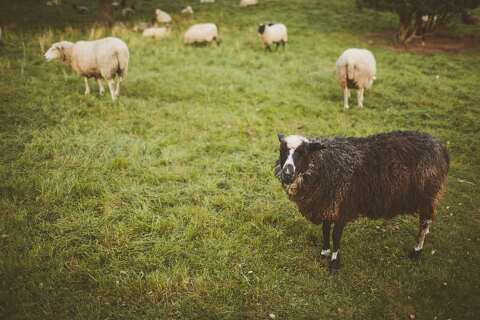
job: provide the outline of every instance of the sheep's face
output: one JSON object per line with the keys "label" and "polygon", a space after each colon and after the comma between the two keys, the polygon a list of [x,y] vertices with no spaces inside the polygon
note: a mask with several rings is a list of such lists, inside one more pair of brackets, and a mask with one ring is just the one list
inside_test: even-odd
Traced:
{"label": "sheep's face", "polygon": [[267,22],[267,23],[260,24],[257,30],[257,31],[259,35],[263,35],[267,26],[269,27],[274,25],[276,23],[271,22]]}
{"label": "sheep's face", "polygon": [[44,55],[45,59],[48,61],[61,58],[63,55],[63,48],[61,43],[60,42],[52,45]]}
{"label": "sheep's face", "polygon": [[280,143],[280,155],[279,166],[277,175],[278,175],[283,184],[287,185],[293,182],[297,176],[308,168],[308,164],[310,160],[310,156],[312,152],[319,150],[323,148],[323,144],[318,141],[310,141],[305,137],[298,135],[291,135],[286,137],[282,134],[278,134],[278,138]]}
{"label": "sheep's face", "polygon": [[264,33],[266,24],[260,24],[257,31],[258,33],[258,34],[262,35]]}

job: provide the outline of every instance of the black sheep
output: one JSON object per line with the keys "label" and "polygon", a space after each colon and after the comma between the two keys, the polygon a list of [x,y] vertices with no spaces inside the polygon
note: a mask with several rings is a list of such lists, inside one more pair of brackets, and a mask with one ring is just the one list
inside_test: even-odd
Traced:
{"label": "black sheep", "polygon": [[341,235],[346,224],[361,216],[372,218],[390,218],[402,214],[418,214],[420,223],[418,241],[411,253],[411,258],[419,258],[425,238],[429,230],[429,224],[434,217],[436,208],[446,185],[449,166],[449,157],[447,151],[440,141],[425,133],[396,131],[374,135],[365,138],[341,137],[330,139],[310,139],[295,135],[286,137],[279,134],[280,148],[280,158],[276,164],[275,174],[281,181],[290,199],[296,203],[301,213],[310,221],[315,224],[323,223],[323,243],[322,256],[330,256],[330,228],[333,223],[333,249],[330,264],[332,271],[340,269],[340,259],[339,252]]}

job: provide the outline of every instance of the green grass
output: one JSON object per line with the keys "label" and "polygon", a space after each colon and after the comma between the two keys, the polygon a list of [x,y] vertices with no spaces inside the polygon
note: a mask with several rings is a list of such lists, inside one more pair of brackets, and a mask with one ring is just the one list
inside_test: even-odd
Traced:
{"label": "green grass", "polygon": [[[279,319],[406,319],[413,313],[420,319],[478,319],[480,312],[480,122],[479,91],[480,56],[478,51],[427,56],[396,52],[365,39],[366,33],[394,31],[397,22],[393,15],[354,9],[353,0],[331,1],[260,1],[260,6],[239,10],[236,1],[219,1],[210,5],[194,4],[195,17],[187,20],[176,14],[173,38],[163,41],[146,40],[129,30],[116,33],[131,47],[130,71],[118,103],[112,103],[108,95],[99,98],[95,85],[92,96],[83,96],[83,80],[60,64],[43,62],[41,48],[61,39],[77,40],[111,34],[107,29],[92,26],[95,16],[76,16],[69,7],[49,8],[41,1],[18,1],[0,5],[0,19],[6,26],[0,59],[0,319],[266,319],[271,312]],[[390,221],[359,220],[347,227],[342,242],[344,269],[332,277],[320,256],[321,230],[305,221],[285,195],[272,173],[278,150],[277,132],[322,136],[347,135],[359,136],[397,129],[424,130],[446,141],[452,158],[448,189],[428,238],[421,264],[412,263],[405,253],[414,245],[418,221],[413,217],[400,217]],[[378,81],[365,97],[365,109],[342,110],[342,94],[334,78],[334,63],[339,54],[348,47],[368,47],[377,55]],[[192,22],[216,21],[224,41],[221,47],[193,48],[182,46],[181,34]],[[290,42],[285,52],[265,53],[255,31],[258,23],[265,20],[282,21],[288,26]],[[157,6],[176,13],[188,2],[142,1],[139,20]]]}

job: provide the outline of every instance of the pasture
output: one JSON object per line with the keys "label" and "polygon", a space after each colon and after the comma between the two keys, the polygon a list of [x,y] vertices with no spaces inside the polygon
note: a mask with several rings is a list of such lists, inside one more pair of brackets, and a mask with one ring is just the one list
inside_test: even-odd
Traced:
{"label": "pasture", "polygon": [[[174,15],[172,36],[165,40],[145,39],[130,29],[116,28],[113,32],[130,47],[130,68],[118,101],[114,104],[107,94],[101,98],[92,80],[92,95],[84,96],[83,79],[58,62],[45,62],[42,55],[54,41],[98,38],[113,34],[112,30],[95,24],[95,1],[90,1],[92,14],[78,16],[69,6],[47,7],[42,0],[0,3],[0,22],[4,27],[0,56],[0,319],[274,319],[478,319],[480,312],[480,132],[479,48],[424,55],[391,48],[385,35],[395,32],[398,19],[392,14],[356,9],[353,0],[260,0],[259,6],[240,9],[237,1],[218,0],[213,4],[183,1],[141,1],[137,14],[129,21],[148,19],[156,6]],[[407,215],[388,221],[363,219],[347,226],[342,240],[343,270],[332,276],[321,256],[321,227],[309,224],[287,198],[272,170],[278,155],[277,133],[317,136],[359,136],[400,129],[423,130],[445,141],[451,156],[448,189],[438,211],[419,263],[408,260],[407,253],[415,243],[418,219]],[[365,95],[365,108],[358,110],[354,94],[348,112],[342,109],[342,93],[335,79],[335,60],[348,47],[367,47],[377,56],[378,80]],[[223,42],[220,46],[185,47],[181,40],[182,32],[195,22],[216,22]],[[285,51],[266,53],[255,29],[262,21],[279,21],[289,27],[289,42]],[[480,27],[456,25],[449,30],[456,36],[478,40]],[[193,18],[182,17],[178,12],[190,3],[195,11]]]}

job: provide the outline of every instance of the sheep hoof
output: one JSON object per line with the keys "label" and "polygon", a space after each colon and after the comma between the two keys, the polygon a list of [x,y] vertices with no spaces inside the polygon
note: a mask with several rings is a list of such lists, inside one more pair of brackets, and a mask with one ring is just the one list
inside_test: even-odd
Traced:
{"label": "sheep hoof", "polygon": [[329,258],[331,255],[331,253],[329,249],[322,249],[321,253],[320,254],[322,258]]}
{"label": "sheep hoof", "polygon": [[411,249],[411,251],[409,253],[409,258],[415,261],[419,260],[421,256],[421,252],[423,251],[419,250]]}
{"label": "sheep hoof", "polygon": [[341,265],[340,258],[336,258],[338,259],[331,260],[330,262],[329,269],[330,267],[330,272],[335,273],[336,273],[341,270]]}

